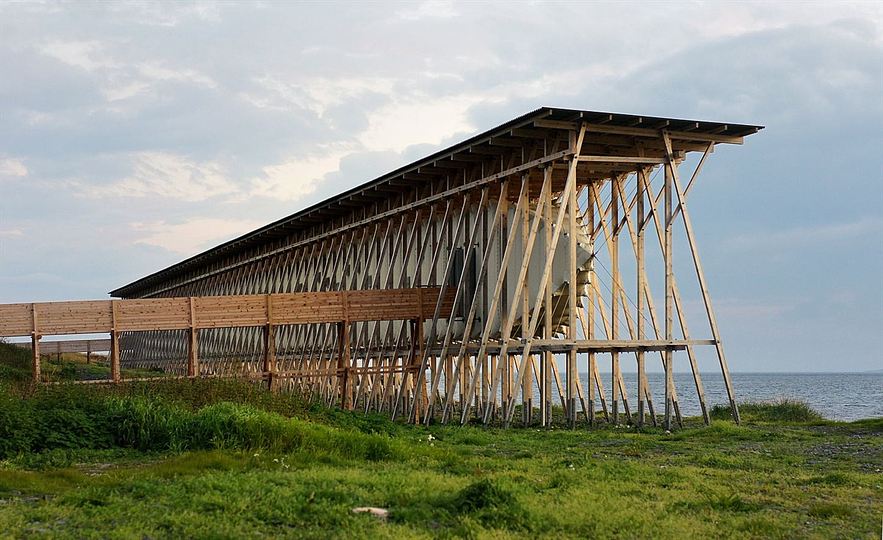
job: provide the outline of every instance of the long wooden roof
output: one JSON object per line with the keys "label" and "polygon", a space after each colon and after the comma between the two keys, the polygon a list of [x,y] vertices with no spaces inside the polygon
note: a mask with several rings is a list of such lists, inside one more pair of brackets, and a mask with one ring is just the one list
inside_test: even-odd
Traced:
{"label": "long wooden roof", "polygon": [[[112,291],[111,296],[122,297],[129,296],[141,289],[240,250],[247,249],[290,234],[311,225],[351,213],[354,206],[363,206],[366,200],[376,199],[378,191],[384,187],[407,181],[438,168],[446,162],[456,161],[471,153],[473,159],[495,149],[510,150],[516,142],[521,146],[525,138],[546,139],[557,137],[561,130],[573,127],[575,122],[587,122],[592,133],[596,132],[635,139],[643,137],[656,138],[662,128],[684,144],[730,143],[741,144],[743,137],[758,132],[763,126],[656,117],[582,110],[542,107],[424,158],[260,228]],[[556,136],[549,136],[554,129]]]}

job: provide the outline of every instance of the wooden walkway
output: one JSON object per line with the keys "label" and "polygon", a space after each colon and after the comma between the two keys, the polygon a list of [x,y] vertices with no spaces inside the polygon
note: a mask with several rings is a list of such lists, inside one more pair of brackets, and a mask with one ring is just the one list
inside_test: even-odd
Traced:
{"label": "wooden walkway", "polygon": [[[350,364],[350,323],[370,321],[411,321],[415,332],[422,334],[423,321],[430,318],[439,303],[449,310],[454,306],[450,293],[440,300],[441,288],[409,288],[405,289],[370,290],[229,296],[7,304],[0,305],[0,337],[30,337],[33,354],[33,376],[35,381],[41,381],[41,345],[48,345],[47,353],[62,352],[77,348],[91,340],[41,343],[43,335],[66,335],[108,333],[112,382],[120,382],[120,333],[165,330],[186,330],[188,344],[187,377],[200,376],[198,352],[198,330],[215,328],[260,327],[264,328],[264,359],[261,375],[272,380],[273,376],[323,375],[339,381],[343,407],[351,407],[351,390],[348,385],[349,373],[360,369]],[[310,374],[282,374],[276,372],[275,329],[278,325],[333,323],[338,327],[340,344],[335,365]],[[419,347],[411,353],[411,362],[419,358]]]}

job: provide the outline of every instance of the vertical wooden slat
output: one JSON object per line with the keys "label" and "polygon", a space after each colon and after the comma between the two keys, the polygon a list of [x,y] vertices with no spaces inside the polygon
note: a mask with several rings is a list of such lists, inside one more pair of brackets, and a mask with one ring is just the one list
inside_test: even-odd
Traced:
{"label": "vertical wooden slat", "polygon": [[110,334],[111,338],[111,348],[110,352],[111,368],[111,377],[114,383],[119,382],[121,378],[120,367],[120,353],[119,338],[120,334],[117,330],[117,324],[118,300],[111,300],[111,316],[112,326]]}
{"label": "vertical wooden slat", "polygon": [[187,374],[190,378],[199,376],[198,354],[198,346],[197,327],[195,303],[195,298],[189,297],[189,315],[190,327],[188,331],[188,357]]}
{"label": "vertical wooden slat", "polygon": [[32,373],[34,382],[41,382],[40,341],[41,336],[39,332],[38,323],[39,318],[36,304],[31,304],[31,313],[32,331],[31,335],[32,345]]}

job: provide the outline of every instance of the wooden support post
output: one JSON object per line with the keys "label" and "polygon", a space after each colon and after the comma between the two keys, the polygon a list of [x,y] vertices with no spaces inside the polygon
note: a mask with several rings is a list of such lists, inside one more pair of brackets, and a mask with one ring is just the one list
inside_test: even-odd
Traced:
{"label": "wooden support post", "polygon": [[86,361],[87,365],[90,364],[91,360],[91,340],[90,340],[86,342]]}
{"label": "wooden support post", "polygon": [[[543,425],[547,427],[551,426],[552,416],[552,371],[555,360],[553,353],[545,350],[542,354],[542,394],[544,411],[543,420]],[[552,199],[551,182],[547,182],[543,196],[545,200],[543,218],[545,255],[551,252],[552,238]],[[547,281],[543,289],[543,338],[547,340],[552,339],[552,290],[550,280]],[[529,316],[523,320],[523,337],[530,340],[533,336],[529,334],[530,320]],[[529,313],[529,289],[526,286],[524,296],[525,306]],[[563,204],[559,207],[559,212],[563,212]],[[546,170],[551,174],[551,169]]]}
{"label": "wooden support post", "polygon": [[[522,395],[523,409],[522,420],[525,427],[532,422],[532,415],[534,403],[534,382],[532,366],[533,362],[533,356],[522,357],[521,364],[523,369],[528,369],[522,388]],[[522,247],[526,246],[528,241],[530,228],[530,215],[529,192],[525,196],[527,200],[523,207],[523,213],[521,243]],[[522,305],[521,318],[522,338],[526,340],[530,309],[528,295],[526,291],[522,296]],[[511,371],[507,368],[504,374],[504,386],[508,391],[504,392],[502,401],[503,407],[503,417],[507,415],[508,404],[512,397],[511,384]],[[544,371],[542,368],[539,381],[540,385],[540,405],[541,423],[545,426],[546,412],[546,403],[544,391]],[[529,263],[521,286],[524,290],[529,292]],[[529,178],[522,181],[528,182]]]}
{"label": "wooden support post", "polygon": [[[589,270],[589,280],[590,284],[588,292],[587,305],[584,323],[584,332],[586,339],[590,340],[594,339],[595,306],[594,293],[594,284],[596,277],[594,271],[595,245],[594,247],[595,213],[594,189],[587,189],[587,204],[585,217],[587,224],[586,228],[589,238],[589,250],[592,255]],[[595,391],[594,374],[596,370],[596,357],[594,352],[588,352],[588,414],[590,427],[595,425]]]}
{"label": "wooden support post", "polygon": [[266,303],[267,323],[264,329],[264,355],[262,369],[263,374],[267,376],[268,386],[268,390],[274,390],[274,384],[273,380],[276,369],[276,336],[275,327],[273,320],[272,295],[266,295]]}
{"label": "wooden support post", "polygon": [[31,335],[32,347],[32,371],[33,381],[38,384],[41,380],[40,337],[38,326],[38,312],[36,304],[31,304],[31,313],[32,331]]}
{"label": "wooden support post", "polygon": [[[710,420],[707,410],[705,396],[693,345],[688,345],[686,349],[688,358],[690,363],[704,421],[707,425]],[[645,175],[643,179],[639,177],[647,197],[650,207],[650,213],[654,222],[660,249],[664,250],[664,236],[652,190]],[[684,340],[690,340],[686,317],[675,277],[672,274],[672,286],[674,306],[681,329],[681,334]],[[652,296],[645,278],[644,287],[645,300],[650,314],[650,321],[658,339],[661,335],[656,325]],[[683,425],[676,388],[672,395],[674,413],[679,425]],[[661,199],[664,194],[664,189],[659,189],[657,201]],[[633,245],[637,253],[637,241],[633,234]],[[677,207],[673,214],[672,221],[678,215]],[[652,404],[648,398],[648,405],[652,414]],[[664,353],[661,359],[664,365]],[[621,199],[625,195],[621,193]]]}
{"label": "wooden support post", "polygon": [[[673,272],[672,239],[672,171],[674,164],[670,161],[664,167],[664,211],[663,215],[664,231],[664,261],[665,283],[665,308],[664,331],[666,341],[671,341],[673,337],[673,290],[672,286]],[[672,389],[674,385],[673,380],[673,351],[669,347],[665,351],[665,412],[664,423],[666,431],[672,428]]]}
{"label": "wooden support post", "polygon": [[[645,210],[644,205],[645,194],[644,189],[644,183],[645,169],[641,168],[637,171],[638,179],[637,195],[636,268],[637,277],[636,289],[637,293],[636,306],[637,316],[636,320],[638,341],[642,341],[644,337],[644,295],[645,267],[644,256],[645,252],[644,233]],[[637,425],[640,427],[644,425],[645,417],[645,406],[644,389],[647,385],[645,369],[645,353],[642,349],[637,354],[637,408]]]}
{"label": "wooden support post", "polygon": [[[531,325],[528,334],[533,336],[539,321],[539,312],[542,307],[542,294],[550,278],[552,265],[556,251],[570,199],[570,191],[576,189],[577,166],[579,156],[577,151],[571,158],[567,178],[561,196],[562,201],[557,216],[551,242],[547,250],[543,273],[538,285],[540,290],[536,298],[531,319]],[[576,143],[572,146],[578,149],[582,147],[582,143],[584,139],[586,124],[582,123]],[[528,355],[533,344],[533,338],[529,338],[527,342],[523,347],[523,355]],[[511,420],[512,411],[510,409],[509,416],[504,419],[504,426],[508,427]],[[525,373],[522,369],[519,373],[518,384]]]}
{"label": "wooden support post", "polygon": [[[438,321],[441,316],[442,296],[446,293],[453,263],[454,257],[448,256],[445,265],[444,275],[441,284],[440,296],[436,304],[430,326],[427,342],[434,342],[437,338],[437,327]],[[406,398],[408,388],[412,385],[409,371],[405,369],[397,394],[392,414],[394,420],[397,416],[400,403],[403,411],[407,411],[408,421],[416,423],[418,419],[415,415],[414,403],[416,405],[416,398],[410,409],[403,402]],[[467,220],[469,205],[469,193],[463,197],[463,202],[457,222],[455,232],[452,232],[448,245],[450,247],[459,242],[461,233]],[[426,384],[424,379],[430,359],[427,348],[422,358],[421,366],[417,374],[417,380],[413,382],[414,387]],[[442,361],[441,357],[435,359],[433,366],[433,377],[438,370],[437,362]],[[439,254],[438,249],[433,256],[433,267]],[[482,190],[482,207],[486,196],[486,190]]]}
{"label": "wooden support post", "polygon": [[[412,321],[413,325],[411,334],[411,338],[413,350],[413,361],[415,369],[426,369],[427,366],[423,365],[418,359],[422,360],[424,351],[426,347],[424,332],[424,324],[425,318],[423,296],[423,290],[421,287],[418,291],[419,314],[418,318]],[[426,388],[427,380],[425,375],[421,378],[416,378],[423,381],[420,391],[420,396],[415,396],[415,401],[419,397],[421,403],[426,403],[427,413],[429,413],[430,403],[429,396],[426,395]],[[415,424],[419,422],[420,415],[418,410],[414,417]],[[433,362],[432,365],[439,369],[443,359],[437,362]],[[430,391],[434,391],[434,388]]]}
{"label": "wooden support post", "polygon": [[339,384],[340,404],[341,408],[348,410],[352,410],[352,394],[350,386],[351,382],[349,379],[350,367],[349,322],[337,322],[338,336],[338,360],[337,369]]}
{"label": "wooden support post", "polygon": [[[515,320],[521,293],[523,276],[533,249],[539,225],[541,209],[544,203],[542,196],[538,202],[536,214],[532,223],[527,245],[522,247],[522,261],[517,278],[511,305],[508,310],[501,310],[500,319],[501,334],[503,343],[499,354],[498,366],[502,365],[505,369],[499,369],[494,372],[491,378],[490,394],[496,397],[497,383],[500,375],[507,375],[502,371],[509,368],[510,360],[508,349],[511,332]],[[491,332],[501,298],[505,296],[502,291],[509,262],[514,247],[515,234],[510,234],[505,248],[500,266],[501,270],[496,283],[491,307],[488,311],[488,318],[482,335],[479,355],[485,354],[488,347]],[[522,184],[522,193],[515,211],[515,215],[519,215],[520,205],[528,200],[527,191],[529,178],[524,178]],[[461,412],[461,424],[465,424],[468,413],[468,407]],[[473,392],[477,381],[473,378],[469,384],[469,395]],[[544,174],[544,184],[551,181],[551,170]],[[489,420],[488,409],[483,419],[486,424]],[[502,405],[508,410],[510,400]]]}
{"label": "wooden support post", "polygon": [[[620,181],[617,175],[610,182],[611,204],[611,212],[610,216],[611,222],[610,252],[611,262],[611,299],[610,332],[609,339],[615,341],[618,337],[619,265],[618,249],[619,243],[619,203],[615,195],[617,187],[615,183]],[[619,353],[614,350],[611,354],[611,373],[612,377],[611,400],[611,423],[617,426],[619,419]]]}
{"label": "wooden support post", "polygon": [[[342,294],[344,307],[344,321],[338,324],[338,363],[339,385],[341,400],[341,407],[346,410],[352,410],[353,406],[353,398],[350,378],[351,360],[350,327],[348,304],[348,294],[345,290]],[[407,371],[402,375],[406,376]]]}
{"label": "wooden support post", "polygon": [[114,383],[120,382],[121,378],[120,365],[120,354],[119,337],[120,335],[116,328],[117,324],[118,300],[111,300],[112,327],[110,332],[111,342],[110,358],[111,368],[111,378]]}
{"label": "wooden support post", "polygon": [[199,376],[198,352],[198,346],[196,321],[195,298],[189,297],[189,307],[190,313],[189,318],[190,326],[188,330],[188,356],[187,373],[188,377],[195,377]]}
{"label": "wooden support post", "polygon": [[[663,138],[671,172],[671,177],[679,202],[678,208],[682,214],[684,226],[702,296],[715,345],[731,408],[731,412],[734,420],[738,425],[740,417],[723,348],[719,331],[698,252],[692,225],[686,205],[686,192],[681,188],[678,173],[675,167],[670,137],[668,133],[663,130]],[[691,185],[711,147],[710,145],[699,164],[690,182]],[[671,198],[671,193],[666,192],[666,197]]]}
{"label": "wooden support post", "polygon": [[[577,340],[576,326],[577,322],[577,250],[577,215],[579,210],[577,195],[578,190],[576,186],[570,193],[569,211],[569,252],[568,321],[567,338]],[[577,384],[579,375],[577,367],[577,350],[573,348],[567,353],[566,378],[567,411],[570,428],[575,428],[577,418],[576,395]]]}

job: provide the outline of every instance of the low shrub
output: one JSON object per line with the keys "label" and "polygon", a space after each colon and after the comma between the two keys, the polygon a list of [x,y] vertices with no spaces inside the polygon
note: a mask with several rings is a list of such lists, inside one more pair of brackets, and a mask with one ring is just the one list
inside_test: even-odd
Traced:
{"label": "low shrub", "polygon": [[31,380],[31,353],[26,349],[7,343],[0,341],[0,381],[4,381],[15,384],[26,382]]}
{"label": "low shrub", "polygon": [[108,419],[115,446],[138,449],[143,451],[154,450],[179,449],[185,418],[184,411],[161,398],[151,399],[141,396],[123,397],[114,396],[103,399],[104,413]]}
{"label": "low shrub", "polygon": [[473,482],[455,494],[449,505],[453,513],[468,516],[487,527],[515,530],[530,528],[530,520],[525,510],[511,492],[493,480],[486,478]]}
{"label": "low shrub", "polygon": [[298,421],[249,406],[227,402],[222,402],[205,407],[187,418],[181,434],[183,443],[189,448],[209,449],[214,448],[235,448],[240,449],[263,448],[274,450],[288,450],[302,447],[304,434]]}
{"label": "low shrub", "polygon": [[[363,432],[353,429],[341,429],[288,417],[250,404],[224,401],[196,408],[190,406],[197,400],[171,399],[164,394],[149,397],[140,392],[124,396],[114,390],[70,385],[38,388],[25,395],[17,395],[7,389],[0,389],[0,460],[29,452],[40,453],[58,450],[128,448],[143,451],[171,451],[225,449],[242,450],[263,449],[282,452],[300,450],[320,456],[333,456],[349,459],[384,460],[401,454],[387,435]],[[258,397],[249,390],[245,399]]]}
{"label": "low shrub", "polygon": [[[797,400],[783,399],[777,401],[763,402],[746,402],[739,404],[740,417],[744,420],[763,422],[815,422],[824,420],[823,416],[805,403]],[[714,405],[710,412],[712,418],[718,420],[732,419],[731,408],[727,405]]]}
{"label": "low shrub", "polygon": [[33,444],[36,432],[34,415],[30,403],[23,401],[4,391],[0,387],[0,459],[30,450]]}

